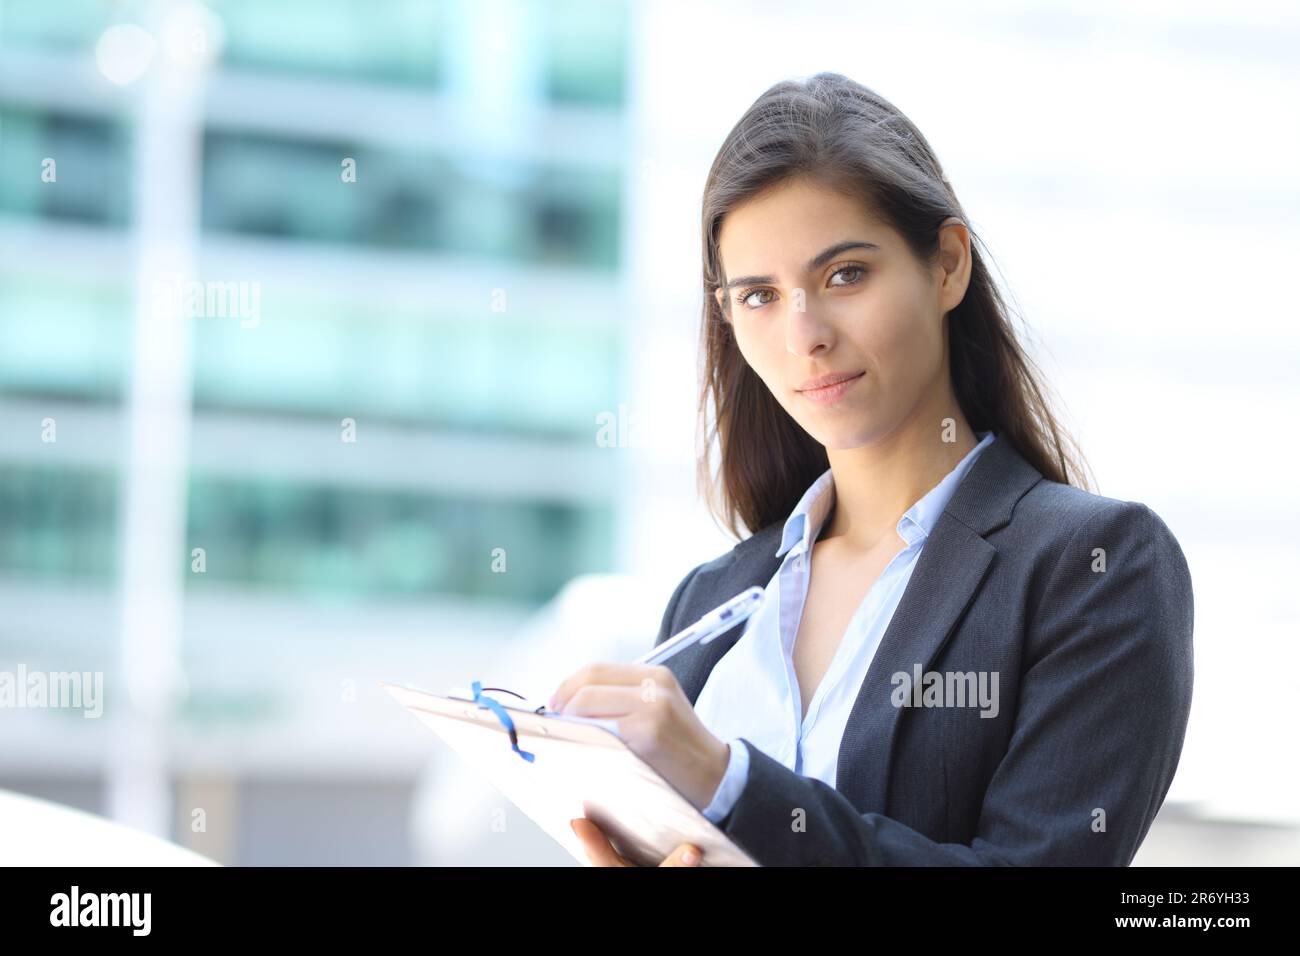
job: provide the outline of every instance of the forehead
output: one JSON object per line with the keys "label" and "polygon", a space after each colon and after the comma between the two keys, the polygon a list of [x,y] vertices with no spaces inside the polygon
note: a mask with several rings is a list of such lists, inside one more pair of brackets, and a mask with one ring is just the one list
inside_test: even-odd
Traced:
{"label": "forehead", "polygon": [[719,252],[727,275],[803,268],[809,258],[834,243],[850,238],[873,242],[885,249],[891,244],[891,229],[870,211],[866,203],[842,192],[803,180],[796,180],[772,188],[742,203],[726,215],[718,234]]}

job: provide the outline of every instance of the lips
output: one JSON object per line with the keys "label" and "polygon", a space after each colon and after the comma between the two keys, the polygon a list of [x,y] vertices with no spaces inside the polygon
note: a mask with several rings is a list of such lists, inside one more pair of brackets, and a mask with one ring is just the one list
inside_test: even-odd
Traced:
{"label": "lips", "polygon": [[856,372],[852,373],[834,373],[807,380],[795,390],[802,392],[823,388],[845,382],[860,376],[864,372]]}

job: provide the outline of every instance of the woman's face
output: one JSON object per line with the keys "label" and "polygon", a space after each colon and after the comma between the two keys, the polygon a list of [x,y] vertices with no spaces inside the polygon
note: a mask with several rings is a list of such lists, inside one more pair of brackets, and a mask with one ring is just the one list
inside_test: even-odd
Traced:
{"label": "woman's face", "polygon": [[[914,258],[901,236],[869,213],[862,203],[802,178],[777,186],[729,212],[719,233],[719,249],[727,287],[718,294],[730,296],[730,324],[743,357],[793,419],[828,450],[860,447],[892,433],[901,426],[936,428],[952,404],[943,316],[962,300],[969,277],[969,238],[963,225],[942,229],[939,263],[928,269]],[[808,380],[830,375],[858,377],[840,388],[803,391]]]}

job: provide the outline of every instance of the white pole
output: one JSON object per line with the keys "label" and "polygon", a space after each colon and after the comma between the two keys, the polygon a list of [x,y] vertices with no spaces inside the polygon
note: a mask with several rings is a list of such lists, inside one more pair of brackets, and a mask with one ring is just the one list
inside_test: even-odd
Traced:
{"label": "white pole", "polygon": [[181,656],[184,574],[189,573],[185,523],[191,404],[191,319],[186,317],[183,295],[160,296],[160,289],[178,290],[195,278],[200,205],[201,147],[200,93],[209,52],[205,46],[203,10],[192,4],[156,0],[149,25],[159,44],[137,100],[135,156],[131,182],[136,260],[133,348],[125,413],[127,441],[123,465],[120,670],[106,697],[113,714],[113,745],[107,775],[107,806],[111,818],[159,836],[171,837],[171,805],[167,755],[169,722],[185,687]]}

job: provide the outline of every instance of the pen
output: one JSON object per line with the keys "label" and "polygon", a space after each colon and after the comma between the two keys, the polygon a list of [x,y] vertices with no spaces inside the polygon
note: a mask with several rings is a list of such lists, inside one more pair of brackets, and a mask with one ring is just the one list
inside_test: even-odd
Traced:
{"label": "pen", "polygon": [[704,615],[696,622],[633,662],[639,664],[659,664],[685,648],[697,643],[706,644],[753,614],[761,604],[764,596],[764,588],[753,586]]}

